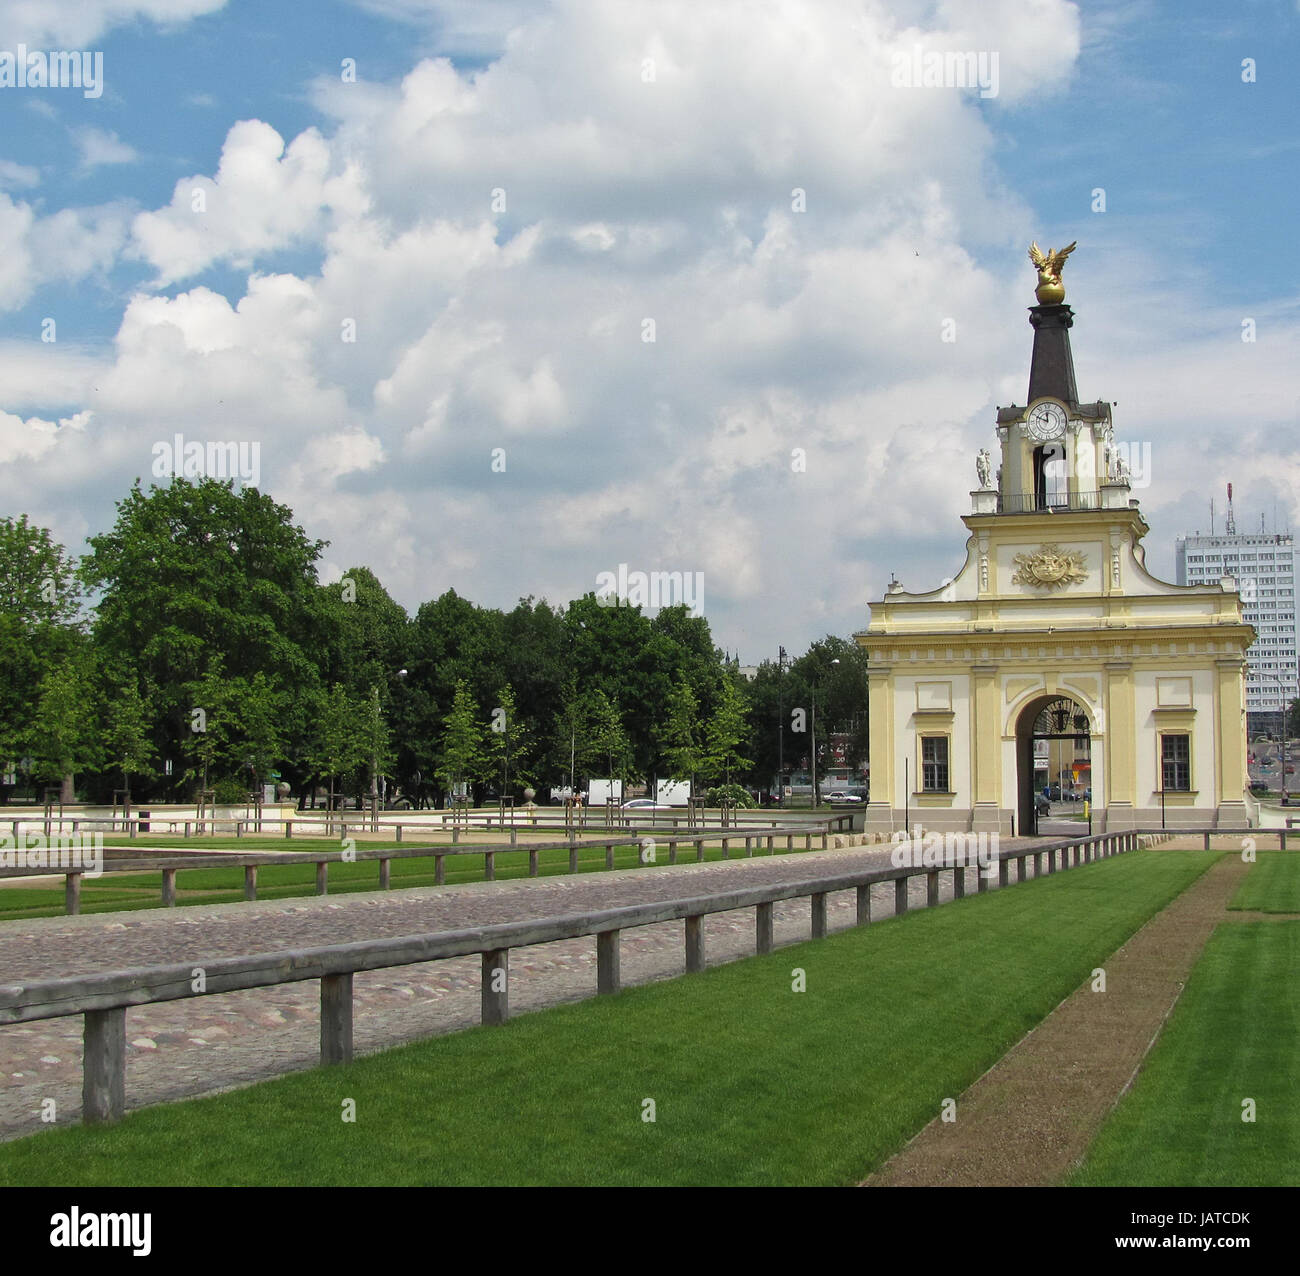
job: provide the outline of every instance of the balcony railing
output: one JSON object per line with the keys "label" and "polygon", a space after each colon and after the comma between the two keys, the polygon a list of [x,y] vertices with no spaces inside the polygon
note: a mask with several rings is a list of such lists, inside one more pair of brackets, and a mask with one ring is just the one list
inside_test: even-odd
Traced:
{"label": "balcony railing", "polygon": [[1062,492],[1042,493],[1030,492],[999,494],[997,513],[1030,513],[1052,511],[1072,511],[1093,510],[1101,508],[1099,494],[1095,492]]}

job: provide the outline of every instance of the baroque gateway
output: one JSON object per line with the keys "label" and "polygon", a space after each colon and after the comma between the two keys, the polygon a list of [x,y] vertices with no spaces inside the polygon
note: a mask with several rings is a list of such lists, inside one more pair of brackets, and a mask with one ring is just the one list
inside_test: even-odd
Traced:
{"label": "baroque gateway", "polygon": [[868,831],[891,832],[910,820],[936,830],[1028,833],[1036,830],[1035,794],[1054,784],[1090,797],[1094,832],[1166,825],[1244,827],[1251,823],[1252,801],[1246,791],[1245,656],[1255,630],[1244,622],[1235,580],[1183,587],[1155,578],[1145,567],[1142,539],[1149,530],[1139,510],[1124,447],[1115,441],[1109,402],[1079,402],[1070,345],[1073,311],[1065,303],[1060,271],[1073,244],[1057,253],[1029,250],[1040,280],[1030,317],[1034,338],[1027,403],[998,409],[996,427],[1001,462],[994,478],[987,450],[977,460],[965,564],[956,578],[930,593],[909,593],[896,580],[870,609],[870,624],[857,638],[869,658],[871,798],[865,819]]}

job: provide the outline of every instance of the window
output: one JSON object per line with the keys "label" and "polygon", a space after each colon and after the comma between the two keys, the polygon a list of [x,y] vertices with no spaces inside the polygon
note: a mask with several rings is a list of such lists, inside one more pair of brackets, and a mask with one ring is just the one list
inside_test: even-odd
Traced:
{"label": "window", "polygon": [[949,757],[948,753],[949,741],[946,736],[922,736],[922,789],[926,792],[949,792]]}
{"label": "window", "polygon": [[1161,738],[1163,790],[1168,791],[1190,791],[1190,737],[1185,734],[1163,734]]}

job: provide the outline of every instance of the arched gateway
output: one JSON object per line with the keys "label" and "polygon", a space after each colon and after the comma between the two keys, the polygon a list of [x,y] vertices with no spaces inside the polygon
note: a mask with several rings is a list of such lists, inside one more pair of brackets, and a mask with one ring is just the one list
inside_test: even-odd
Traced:
{"label": "arched gateway", "polygon": [[866,829],[890,833],[910,817],[935,830],[1021,832],[1032,828],[1036,776],[1055,772],[1092,791],[1095,832],[1166,824],[1237,829],[1251,823],[1252,800],[1246,791],[1244,668],[1254,629],[1244,622],[1235,580],[1179,587],[1149,573],[1142,542],[1148,530],[1133,495],[1134,475],[1151,478],[1150,448],[1116,441],[1110,403],[1079,401],[1070,345],[1073,316],[1058,281],[1048,299],[1029,309],[1034,336],[1027,404],[999,408],[995,424],[1000,466],[986,450],[977,461],[964,564],[954,578],[930,592],[910,592],[893,580],[857,639],[869,655],[871,799],[866,812]]}

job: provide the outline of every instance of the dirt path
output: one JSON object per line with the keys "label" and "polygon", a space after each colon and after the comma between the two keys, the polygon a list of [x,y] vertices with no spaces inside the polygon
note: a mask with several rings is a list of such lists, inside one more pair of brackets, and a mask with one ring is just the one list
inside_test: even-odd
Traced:
{"label": "dirt path", "polygon": [[1225,909],[1250,866],[1237,856],[1225,856],[1137,933],[1105,962],[1106,992],[1092,992],[1091,979],[1067,999],[957,1100],[955,1122],[933,1121],[863,1186],[1043,1186],[1059,1183],[1095,1137],[1103,1121],[1131,1081],[1177,999],[1216,924],[1242,917]]}

